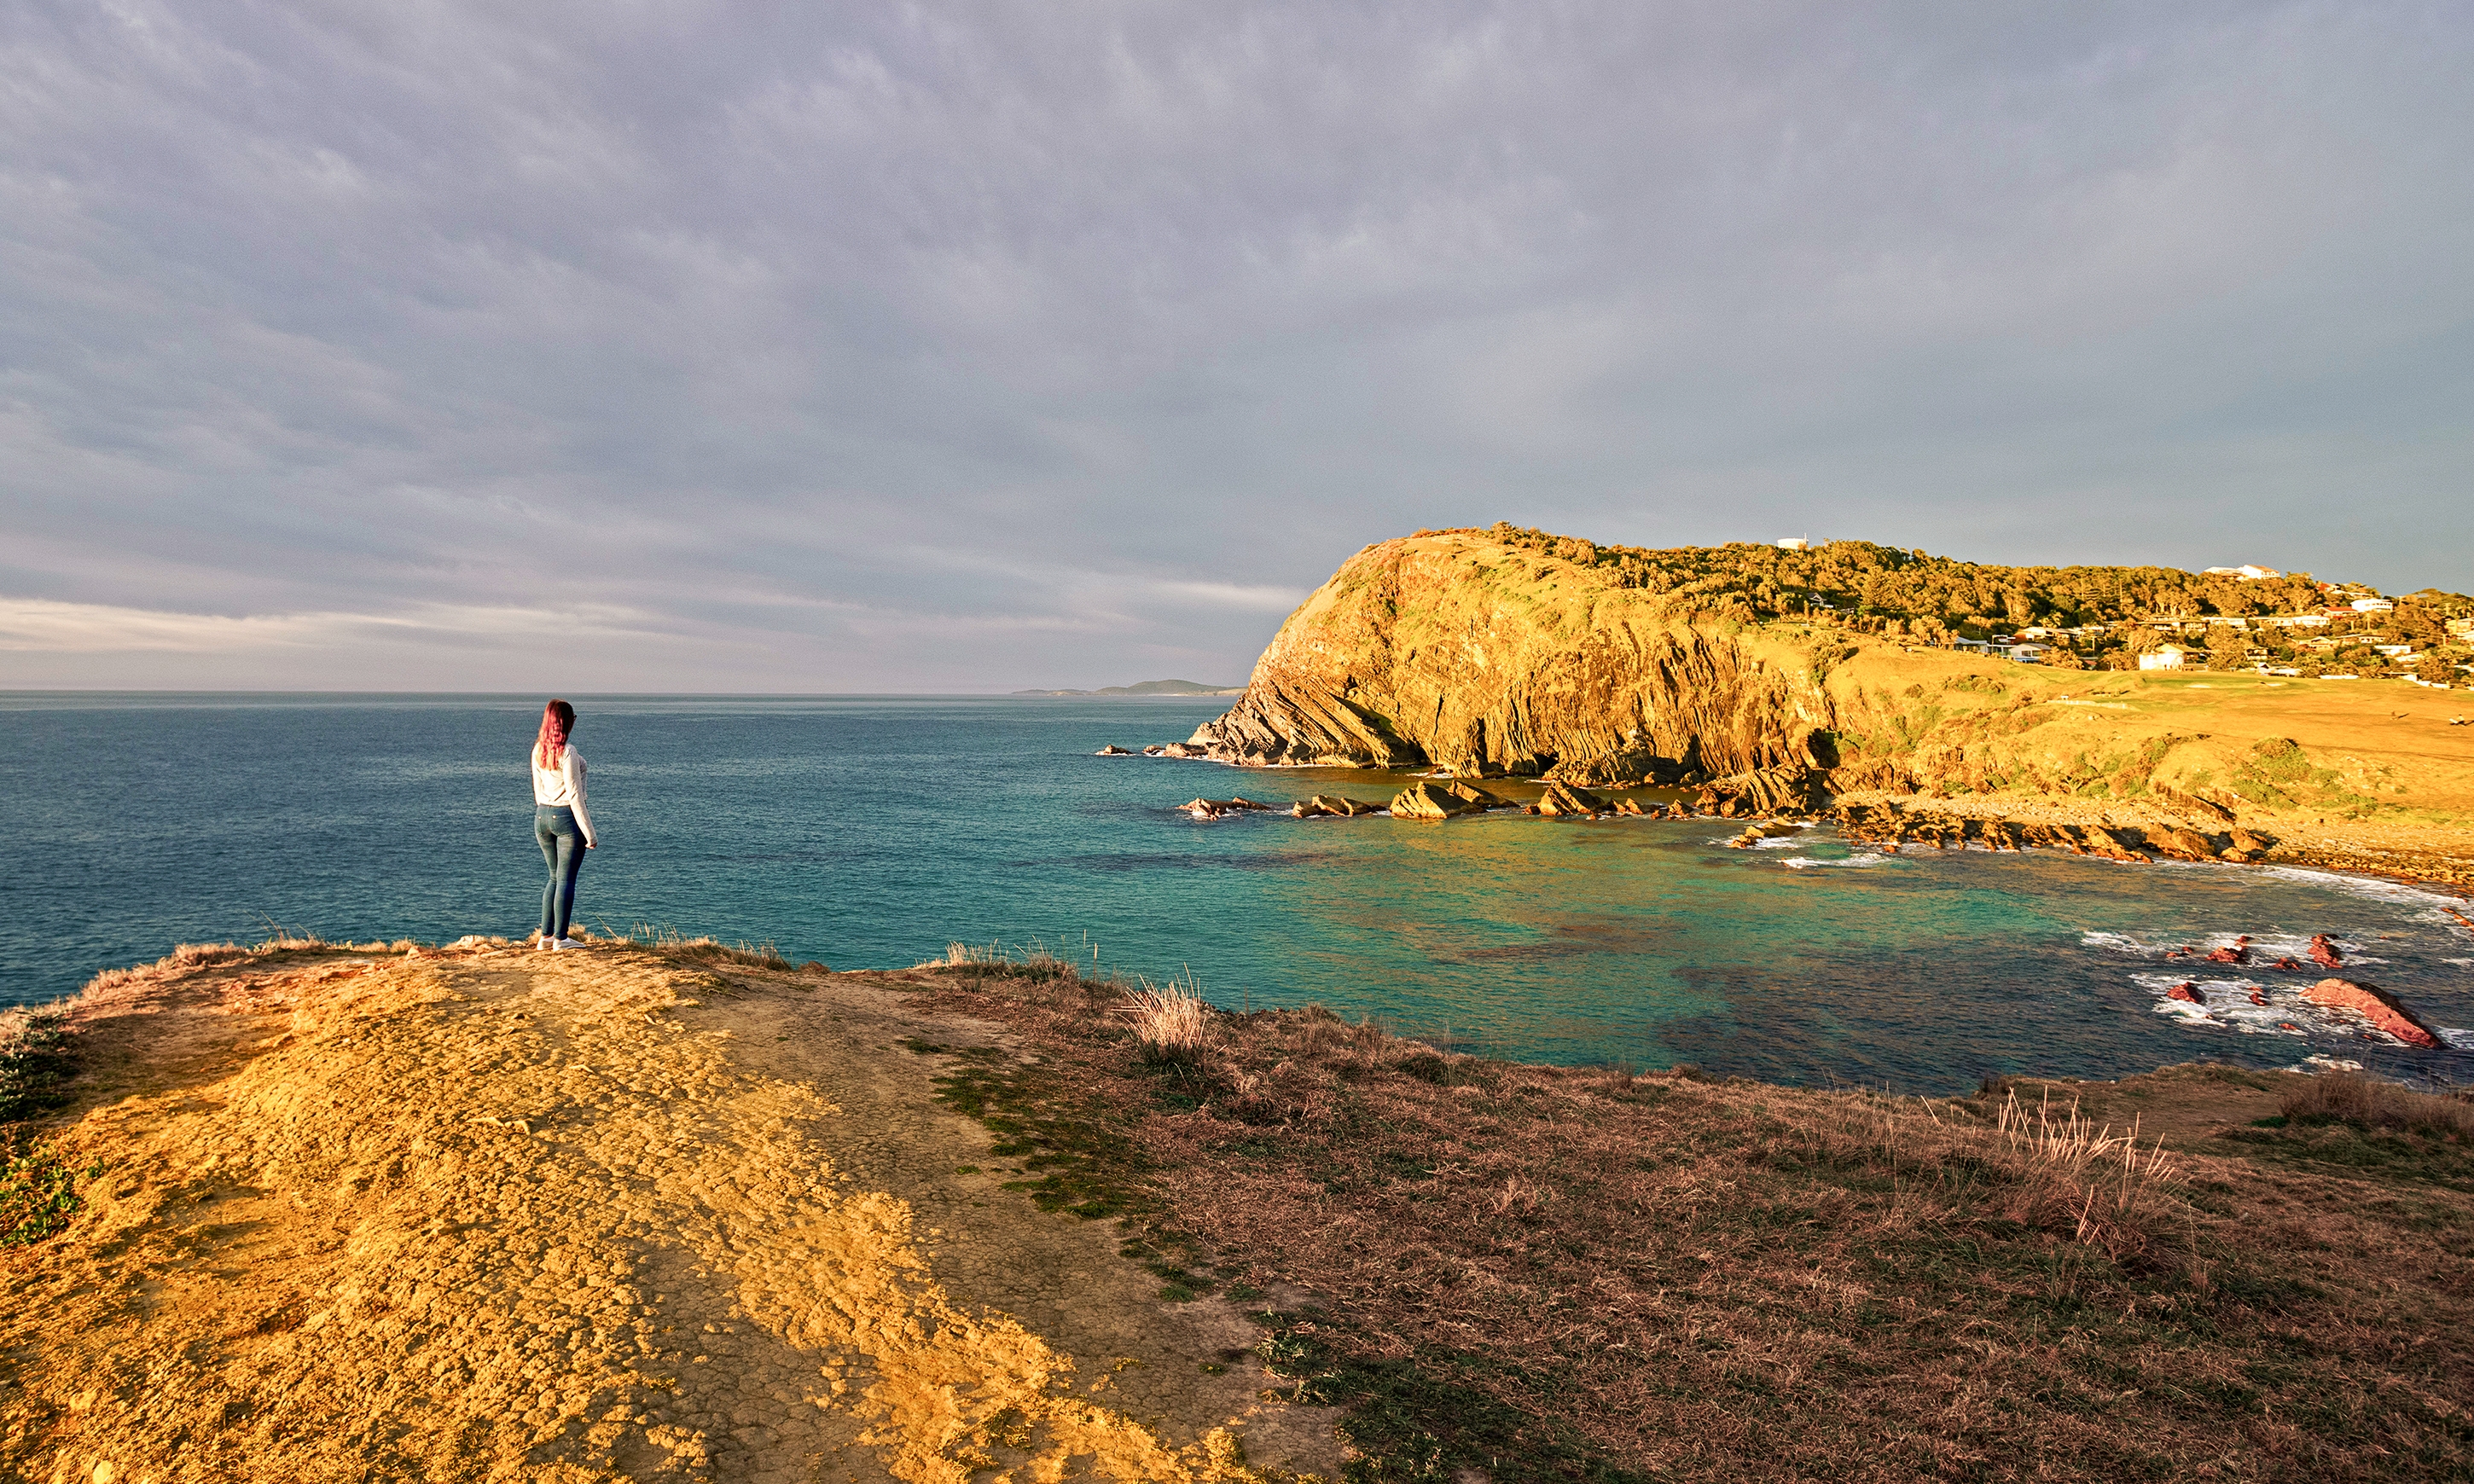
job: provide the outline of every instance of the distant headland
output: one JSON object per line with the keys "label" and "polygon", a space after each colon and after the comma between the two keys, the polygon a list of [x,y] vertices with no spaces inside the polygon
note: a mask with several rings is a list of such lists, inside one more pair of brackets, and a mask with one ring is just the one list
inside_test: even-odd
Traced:
{"label": "distant headland", "polygon": [[1177,679],[1165,679],[1091,690],[1068,689],[1033,689],[1011,692],[1014,696],[1059,697],[1236,696],[1244,694],[1245,686],[1217,686]]}

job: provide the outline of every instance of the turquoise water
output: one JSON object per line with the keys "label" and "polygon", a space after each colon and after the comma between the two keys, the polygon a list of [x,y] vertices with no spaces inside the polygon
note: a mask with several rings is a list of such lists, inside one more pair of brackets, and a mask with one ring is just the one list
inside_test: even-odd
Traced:
{"label": "turquoise water", "polygon": [[[1757,851],[1727,850],[1720,823],[1481,818],[1440,824],[1254,816],[1198,823],[1174,807],[1198,794],[1285,802],[1318,791],[1384,799],[1399,780],[1343,771],[1251,771],[1092,752],[1184,737],[1219,701],[576,698],[594,815],[606,838],[580,878],[578,921],[762,942],[841,968],[909,965],[961,942],[1055,945],[1130,975],[1191,972],[1228,1008],[1319,1002],[1468,1048],[1525,1059],[1702,1067],[1783,1081],[1952,1090],[1994,1071],[2109,1075],[2205,1056],[2268,1066],[2330,1056],[2411,1075],[2469,1080],[2474,1049],[2411,1052],[2291,999],[2314,976],[2186,969],[2165,951],[2243,931],[2285,951],[2330,931],[2361,956],[2357,975],[2395,990],[2439,1025],[2474,1028],[2474,939],[2422,891],[2312,873],[2207,866],[2127,867],[2039,852],[1881,855],[1818,829]],[[439,696],[0,696],[0,1003],[69,993],[98,969],[158,957],[178,942],[264,938],[274,923],[347,940],[526,932],[537,918],[540,872],[524,760],[539,699]],[[2187,977],[2202,984],[2204,1010],[2162,997]]]}

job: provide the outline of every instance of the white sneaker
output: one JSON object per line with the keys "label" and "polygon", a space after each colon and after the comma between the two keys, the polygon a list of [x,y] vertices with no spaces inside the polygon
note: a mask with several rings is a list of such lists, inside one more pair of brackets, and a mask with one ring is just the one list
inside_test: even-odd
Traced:
{"label": "white sneaker", "polygon": [[562,937],[554,941],[552,947],[557,950],[571,949],[578,949],[586,946],[583,943],[573,939]]}
{"label": "white sneaker", "polygon": [[554,946],[553,940],[545,935],[539,938],[535,945],[535,951],[551,950]]}

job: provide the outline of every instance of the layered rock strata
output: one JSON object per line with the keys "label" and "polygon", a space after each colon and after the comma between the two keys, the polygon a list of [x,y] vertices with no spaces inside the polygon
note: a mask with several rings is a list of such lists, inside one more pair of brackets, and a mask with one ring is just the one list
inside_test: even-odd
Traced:
{"label": "layered rock strata", "polygon": [[1620,573],[1508,545],[1480,531],[1421,534],[1370,546],[1351,559],[1289,618],[1264,654],[1236,706],[1197,731],[1189,744],[1225,762],[1398,768],[1438,762],[1473,777],[1554,775],[1564,782],[1604,785],[1718,777],[1834,761],[1814,735],[1831,717],[1807,647],[1764,631],[1697,621],[1661,595],[1624,586]]}
{"label": "layered rock strata", "polygon": [[1999,851],[2039,847],[2141,863],[2155,858],[2253,862],[2264,858],[2276,842],[2249,830],[2236,829],[2214,835],[2172,826],[2147,826],[2025,823],[1890,803],[1848,804],[1830,813],[1848,837],[1895,850],[1904,843],[1950,849],[1975,844]]}

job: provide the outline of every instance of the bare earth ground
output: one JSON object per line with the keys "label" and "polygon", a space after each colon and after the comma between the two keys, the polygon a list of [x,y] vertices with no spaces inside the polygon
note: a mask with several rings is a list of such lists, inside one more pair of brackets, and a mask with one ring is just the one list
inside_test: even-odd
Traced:
{"label": "bare earth ground", "polygon": [[688,1479],[692,1480],[1241,1479],[1254,1467],[1337,1472],[1342,1456],[1326,1410],[1268,1400],[1254,1327],[1222,1300],[1170,1304],[1107,1224],[1044,1209],[1007,1183],[986,1129],[935,1102],[934,1061],[903,1047],[921,1035],[1009,1064],[1011,1033],[966,1017],[927,1018],[862,976],[749,971],[618,945],[552,955],[488,945],[405,954],[293,948],[107,975],[79,1003],[77,1105],[43,1130],[87,1203],[66,1233],[0,1255],[0,1480]]}

